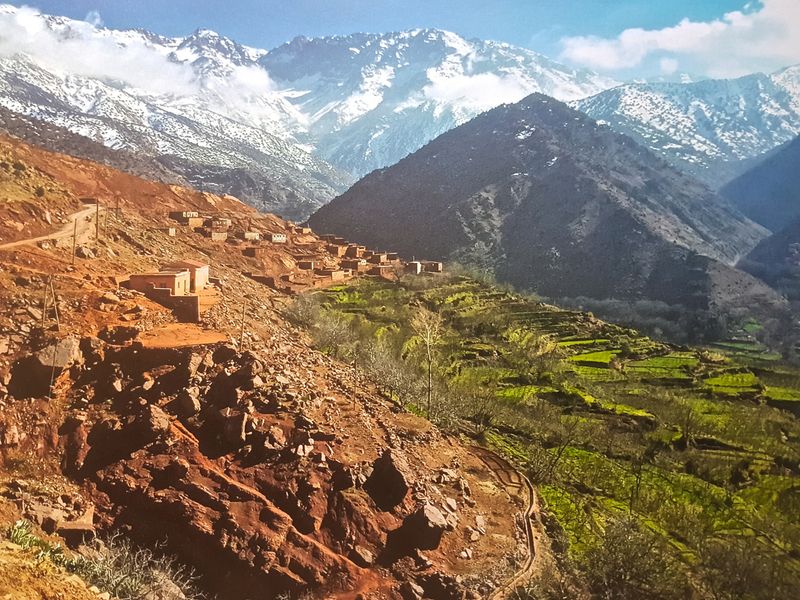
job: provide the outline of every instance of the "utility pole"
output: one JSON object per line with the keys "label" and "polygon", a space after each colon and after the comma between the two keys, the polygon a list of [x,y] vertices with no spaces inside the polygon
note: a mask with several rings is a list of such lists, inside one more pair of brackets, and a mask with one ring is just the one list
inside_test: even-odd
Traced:
{"label": "utility pole", "polygon": [[43,330],[46,322],[47,315],[48,305],[48,295],[50,279],[50,275],[45,283],[43,291],[42,306],[42,311],[41,326]]}
{"label": "utility pole", "polygon": [[50,274],[45,284],[43,293],[42,304],[42,313],[41,326],[43,330],[47,322],[48,310],[51,306],[50,299],[52,299],[52,306],[56,323],[57,330],[60,330],[60,320],[58,311],[57,300],[54,284],[55,275]]}
{"label": "utility pole", "polygon": [[96,241],[100,242],[99,241],[100,237],[100,202],[98,198],[96,201]]}
{"label": "utility pole", "polygon": [[77,232],[78,218],[76,217],[73,222],[72,250],[71,265],[74,266],[75,262],[76,244]]}
{"label": "utility pole", "polygon": [[245,322],[246,312],[248,304],[248,300],[246,298],[243,303],[240,330],[239,346],[239,350],[242,351],[243,349],[244,336]]}

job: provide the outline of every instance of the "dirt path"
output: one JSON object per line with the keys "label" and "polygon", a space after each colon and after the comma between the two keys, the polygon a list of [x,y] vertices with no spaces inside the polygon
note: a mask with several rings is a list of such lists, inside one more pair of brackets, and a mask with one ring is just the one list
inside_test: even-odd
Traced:
{"label": "dirt path", "polygon": [[487,599],[492,600],[501,600],[506,598],[519,586],[532,579],[540,570],[543,557],[543,548],[539,547],[536,542],[537,537],[541,540],[545,539],[546,533],[539,517],[540,513],[540,507],[537,494],[529,479],[513,467],[507,461],[488,449],[478,446],[472,446],[471,450],[496,476],[502,485],[525,497],[525,509],[523,515],[527,552],[526,560],[511,578],[496,589]]}
{"label": "dirt path", "polygon": [[[6,250],[25,245],[35,244],[41,241],[62,239],[73,236],[74,224],[77,220],[78,225],[77,230],[77,236],[79,240],[88,230],[90,226],[90,219],[91,215],[97,212],[97,208],[93,205],[71,215],[68,223],[63,226],[60,230],[46,235],[9,242],[4,244],[0,244],[0,250]],[[105,210],[101,207],[101,211]]]}

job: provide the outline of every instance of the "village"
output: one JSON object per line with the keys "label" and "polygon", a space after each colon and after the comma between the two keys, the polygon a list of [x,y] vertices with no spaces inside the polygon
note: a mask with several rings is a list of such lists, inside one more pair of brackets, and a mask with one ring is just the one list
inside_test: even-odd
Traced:
{"label": "village", "polygon": [[[341,283],[360,275],[395,280],[404,275],[439,274],[443,272],[443,262],[422,260],[403,260],[397,253],[372,250],[333,234],[315,235],[309,227],[288,221],[255,217],[233,218],[222,214],[204,215],[194,210],[178,210],[168,212],[169,225],[156,229],[169,238],[198,233],[213,242],[233,246],[253,265],[253,270],[242,271],[244,275],[278,292],[293,295],[309,289],[322,288]],[[119,278],[119,283],[171,309],[179,320],[185,322],[199,322],[203,312],[219,300],[215,288],[220,281],[211,276],[211,259],[199,260],[189,257],[162,263],[157,271],[138,273]],[[286,257],[283,261],[274,261],[276,253]]]}

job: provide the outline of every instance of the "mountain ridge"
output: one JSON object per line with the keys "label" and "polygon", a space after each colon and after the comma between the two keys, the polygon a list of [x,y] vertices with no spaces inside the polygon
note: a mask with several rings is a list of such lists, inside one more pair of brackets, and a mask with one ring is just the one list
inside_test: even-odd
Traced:
{"label": "mountain ridge", "polygon": [[[711,269],[741,288],[750,286],[749,276],[730,267],[768,233],[726,205],[705,186],[675,169],[628,137],[616,133],[554,99],[536,93],[517,104],[498,107],[446,133],[394,166],[372,173],[311,217],[311,226],[375,246],[390,246],[402,252],[463,262],[496,272],[498,279],[551,296],[587,296],[613,298],[650,298],[671,302],[707,302],[713,294],[693,295],[700,285],[710,285],[707,278],[695,283],[694,271]],[[780,303],[767,288],[757,291]]]}
{"label": "mountain ridge", "polygon": [[733,79],[707,79],[690,83],[627,83],[585,99],[572,102],[572,106],[624,133],[666,158],[671,164],[692,174],[716,188],[740,173],[749,166],[747,162],[800,134],[800,65],[794,65],[769,74],[756,73]]}

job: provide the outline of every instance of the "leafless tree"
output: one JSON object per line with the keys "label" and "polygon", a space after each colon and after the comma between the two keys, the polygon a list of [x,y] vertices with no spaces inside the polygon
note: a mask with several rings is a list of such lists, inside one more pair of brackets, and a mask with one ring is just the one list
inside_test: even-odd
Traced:
{"label": "leafless tree", "polygon": [[440,314],[431,311],[421,306],[412,317],[410,324],[412,330],[419,341],[423,350],[427,371],[427,384],[426,388],[427,400],[427,412],[429,416],[432,412],[433,394],[433,374],[436,357],[436,351],[442,340],[444,332],[443,320]]}

